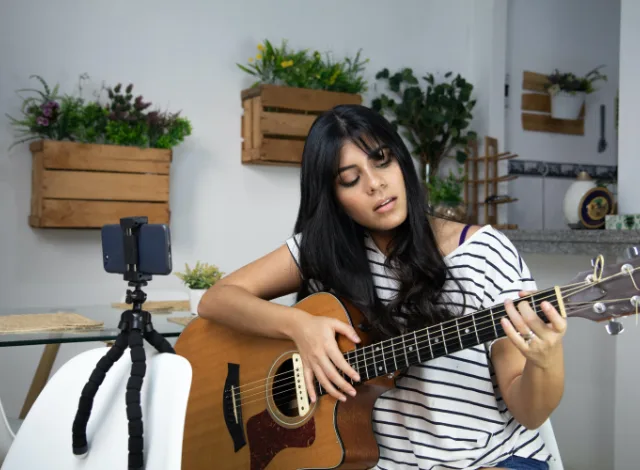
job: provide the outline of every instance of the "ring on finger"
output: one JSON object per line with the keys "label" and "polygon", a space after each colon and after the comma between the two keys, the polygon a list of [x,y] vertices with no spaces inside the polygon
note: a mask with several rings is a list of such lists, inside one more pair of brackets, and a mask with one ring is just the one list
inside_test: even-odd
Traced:
{"label": "ring on finger", "polygon": [[535,334],[533,331],[529,330],[528,332],[522,335],[522,337],[528,345],[529,345],[536,335]]}

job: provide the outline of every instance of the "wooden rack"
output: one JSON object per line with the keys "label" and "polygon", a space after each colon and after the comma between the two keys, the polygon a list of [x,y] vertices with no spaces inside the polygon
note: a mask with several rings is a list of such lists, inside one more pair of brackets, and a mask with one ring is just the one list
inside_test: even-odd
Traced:
{"label": "wooden rack", "polygon": [[[483,156],[478,156],[478,144],[475,140],[469,143],[470,157],[465,161],[464,172],[465,177],[464,188],[464,202],[468,212],[468,223],[478,224],[480,220],[480,208],[483,208],[483,223],[491,225],[498,229],[517,229],[517,224],[498,224],[498,205],[515,202],[519,199],[506,196],[499,196],[498,191],[498,183],[517,179],[516,175],[499,175],[498,166],[499,161],[508,160],[519,156],[508,152],[498,153],[498,142],[496,138],[485,136],[485,151]],[[481,164],[482,162],[484,177],[480,179]],[[479,193],[482,188],[483,198],[479,201]]]}
{"label": "wooden rack", "polygon": [[[524,70],[522,86],[523,91],[521,104],[521,117],[523,129],[529,131],[547,132],[574,135],[584,135],[584,128],[585,106],[583,105],[578,119],[574,120],[558,119],[551,118],[551,100],[549,94],[545,89],[545,85],[548,81],[546,75]],[[524,91],[528,91],[533,93],[525,93]]]}

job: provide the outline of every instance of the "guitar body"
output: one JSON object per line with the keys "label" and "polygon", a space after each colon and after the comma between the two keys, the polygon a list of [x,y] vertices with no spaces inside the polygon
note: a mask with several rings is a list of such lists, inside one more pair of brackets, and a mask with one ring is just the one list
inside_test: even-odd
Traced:
{"label": "guitar body", "polygon": [[[305,408],[302,400],[296,400],[300,390],[294,383],[296,346],[292,341],[279,340],[244,334],[208,320],[194,318],[178,338],[174,351],[191,362],[193,376],[186,416],[183,445],[182,469],[187,470],[221,469],[256,470],[332,469],[368,469],[377,463],[379,455],[371,420],[374,403],[381,394],[393,387],[393,379],[384,375],[357,386],[357,397],[348,397],[344,404],[327,394]],[[332,317],[357,327],[365,320],[359,311],[329,294],[319,292],[298,303],[296,307],[311,314]],[[355,349],[355,344],[340,335],[337,342],[343,353]],[[364,331],[358,331],[363,347],[371,342]]]}

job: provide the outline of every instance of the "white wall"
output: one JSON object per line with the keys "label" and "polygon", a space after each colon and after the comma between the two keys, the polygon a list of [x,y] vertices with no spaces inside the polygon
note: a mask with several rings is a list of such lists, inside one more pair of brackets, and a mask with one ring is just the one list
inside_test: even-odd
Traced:
{"label": "white wall", "polygon": [[[614,101],[618,85],[620,18],[620,0],[535,0],[510,0],[508,15],[507,67],[510,87],[506,123],[506,147],[524,160],[539,160],[552,162],[615,165],[617,160],[617,142],[614,127]],[[608,77],[608,82],[598,82],[599,91],[587,97],[585,132],[582,136],[526,131],[522,129],[521,114],[522,76],[524,70],[550,74],[556,68],[563,72],[570,71],[582,75],[604,63],[603,71]],[[571,180],[547,179],[543,190],[541,177],[521,177],[509,183],[509,194],[521,200],[509,206],[509,223],[515,223],[525,230],[543,228],[542,200],[545,196],[544,229],[566,229],[562,211],[562,200]],[[600,104],[606,105],[605,134],[608,144],[604,153],[598,153],[597,146],[600,135]]]}
{"label": "white wall", "polygon": [[[360,46],[371,61],[367,69],[370,79],[383,67],[394,69],[409,65],[419,73],[451,70],[469,75],[474,14],[465,0],[447,1],[406,0],[401,7],[389,2],[350,1],[300,2],[294,0],[217,2],[187,0],[182,3],[150,0],[101,2],[22,0],[4,0],[0,17],[0,110],[17,115],[20,103],[13,90],[34,85],[27,77],[39,73],[52,83],[60,83],[62,91],[73,92],[79,74],[88,72],[97,88],[103,80],[109,84],[134,82],[134,91],[143,94],[146,100],[182,112],[193,121],[194,134],[175,151],[171,177],[172,229],[175,271],[198,259],[218,264],[226,273],[279,246],[291,233],[297,210],[299,169],[294,168],[241,166],[240,161],[240,91],[252,81],[234,65],[257,53],[255,46],[266,37],[277,42],[286,37],[292,46],[334,51],[338,57],[354,54]],[[119,299],[127,287],[120,277],[102,272],[99,231],[35,230],[28,226],[31,171],[30,155],[25,145],[6,151],[13,139],[7,119],[0,126],[0,261],[0,304],[4,313],[14,307],[43,308],[64,305],[105,304]],[[18,415],[42,346],[0,349],[0,394],[10,416]],[[63,345],[55,368],[84,348],[100,345]],[[181,288],[176,277],[155,277],[153,287]]]}
{"label": "white wall", "polygon": [[[637,176],[640,172],[640,160],[637,153],[640,148],[640,134],[638,130],[638,110],[640,106],[640,92],[638,88],[638,80],[640,76],[640,64],[638,60],[638,47],[640,43],[640,3],[635,0],[622,0],[620,44],[620,128],[618,188],[620,213],[640,213],[640,189]],[[640,388],[640,369],[637,362],[640,352],[639,330],[635,325],[635,319],[630,317],[626,324],[627,332],[619,337],[616,357],[615,466],[615,470],[625,470],[637,467],[639,452],[637,446],[639,436],[640,410],[636,394]]]}

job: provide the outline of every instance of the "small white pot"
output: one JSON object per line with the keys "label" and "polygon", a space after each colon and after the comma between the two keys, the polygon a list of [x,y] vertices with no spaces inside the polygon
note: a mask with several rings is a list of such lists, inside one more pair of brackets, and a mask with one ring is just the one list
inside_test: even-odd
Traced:
{"label": "small white pot", "polygon": [[577,92],[572,94],[562,91],[558,92],[558,93],[551,95],[551,118],[558,119],[574,120],[579,118],[581,108],[585,101],[586,93],[584,92]]}
{"label": "small white pot", "polygon": [[202,297],[206,291],[206,289],[189,289],[190,301],[190,309],[192,314],[197,315],[198,311],[198,306],[200,302]]}

